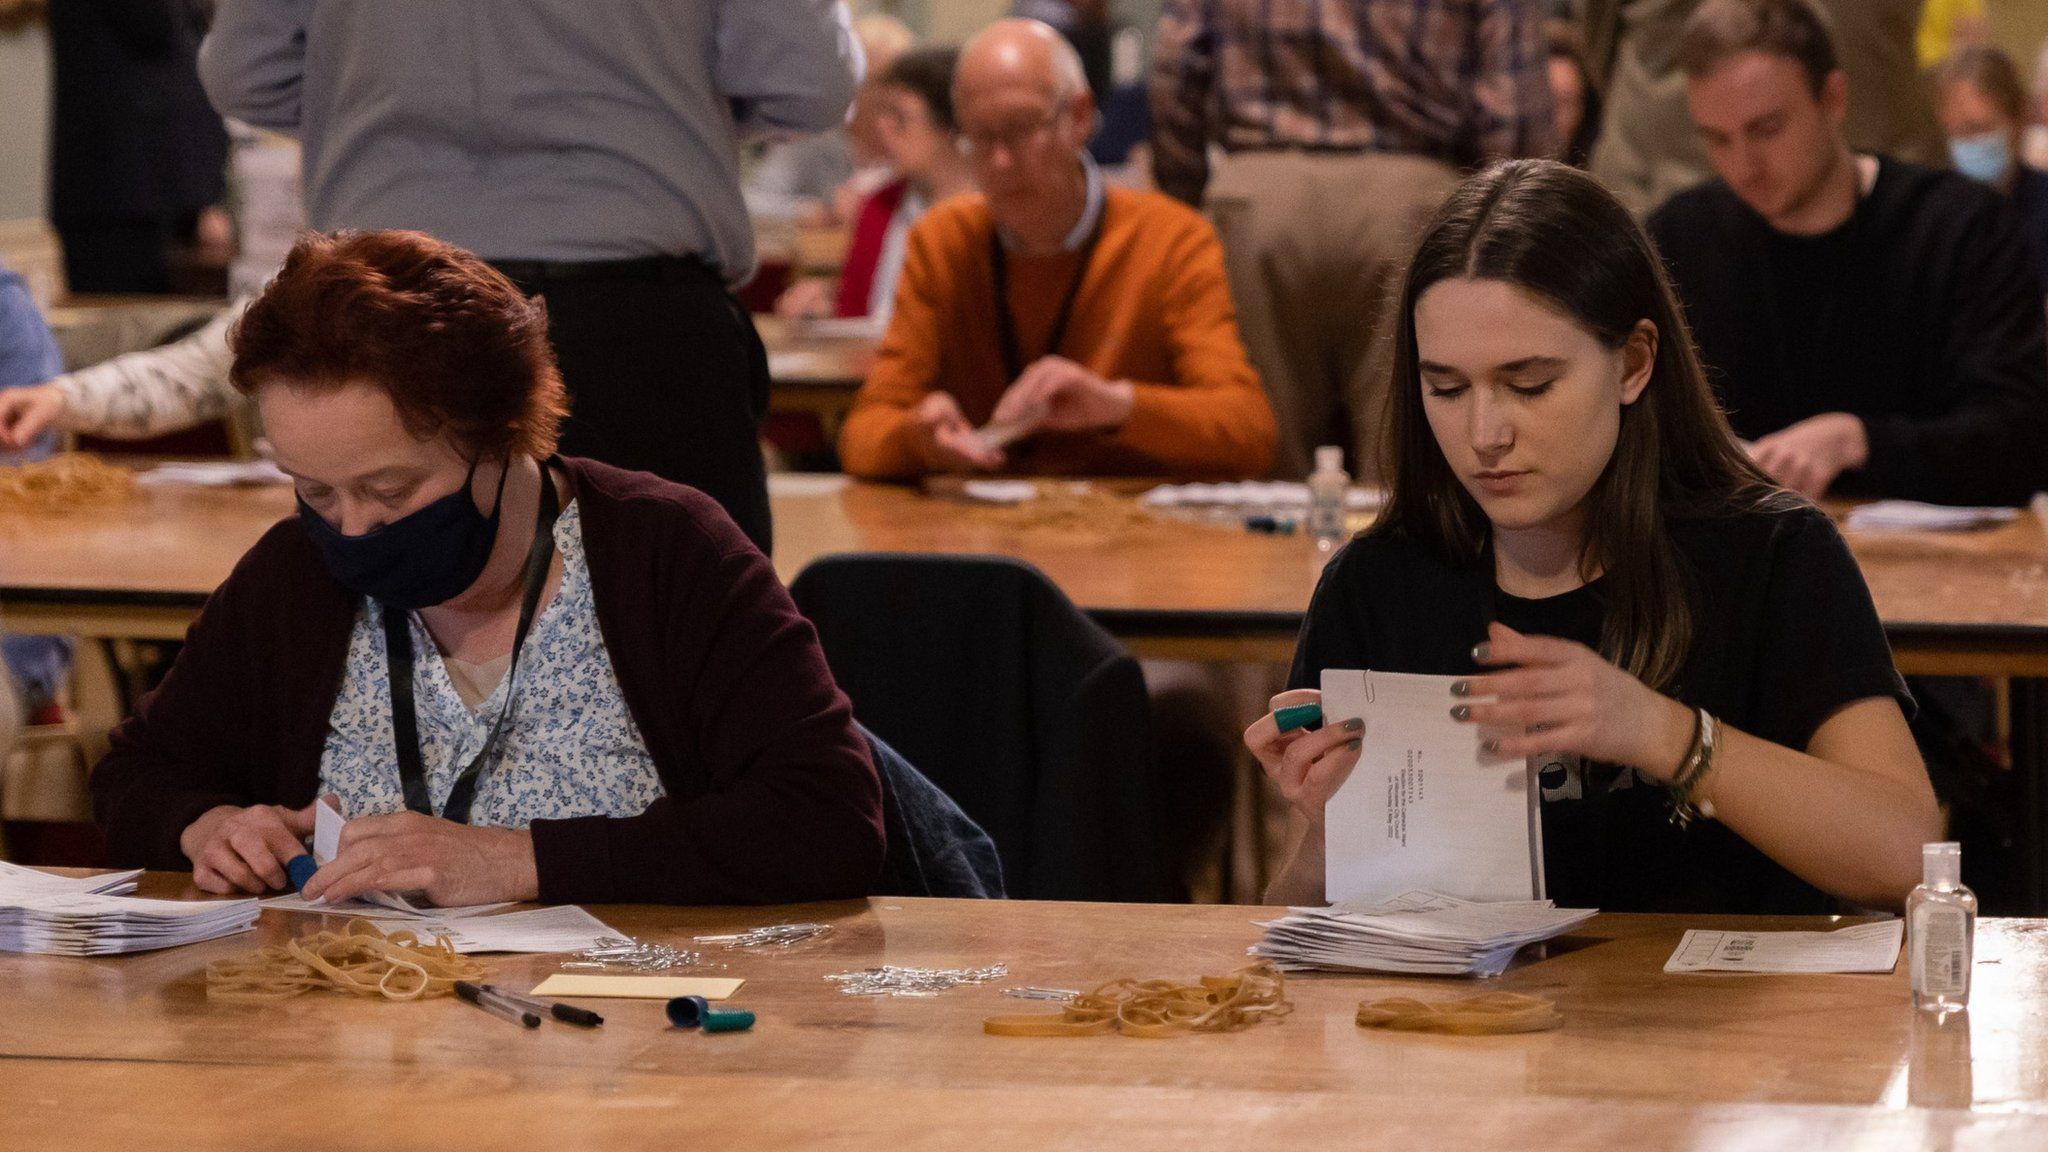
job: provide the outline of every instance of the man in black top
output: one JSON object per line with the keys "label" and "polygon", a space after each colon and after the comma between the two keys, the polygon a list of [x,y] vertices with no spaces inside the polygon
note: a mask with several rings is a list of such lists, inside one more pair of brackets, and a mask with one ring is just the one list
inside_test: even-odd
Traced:
{"label": "man in black top", "polygon": [[1678,50],[1691,115],[1721,179],[1673,198],[1652,216],[1649,229],[1673,272],[1699,347],[1735,429],[1773,478],[1814,498],[1837,486],[1841,492],[1952,503],[2020,504],[2048,484],[2048,351],[2034,262],[2008,209],[1993,192],[1961,176],[1851,152],[1841,132],[1852,94],[1836,62],[1827,24],[1805,0],[1707,0],[1687,23]]}
{"label": "man in black top", "polygon": [[56,0],[48,12],[53,77],[50,146],[50,216],[62,242],[68,287],[80,293],[164,293],[172,290],[171,255],[177,245],[192,239],[202,211],[225,200],[228,139],[222,119],[209,105],[198,79],[196,60],[209,6],[193,0]]}

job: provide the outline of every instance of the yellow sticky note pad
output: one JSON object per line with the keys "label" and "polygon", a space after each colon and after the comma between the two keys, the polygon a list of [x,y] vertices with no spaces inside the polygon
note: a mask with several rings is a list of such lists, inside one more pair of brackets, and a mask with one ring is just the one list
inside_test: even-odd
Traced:
{"label": "yellow sticky note pad", "polygon": [[554,974],[532,989],[531,995],[561,997],[668,999],[690,995],[701,996],[710,1001],[726,1000],[743,985],[743,979],[726,978],[609,975]]}

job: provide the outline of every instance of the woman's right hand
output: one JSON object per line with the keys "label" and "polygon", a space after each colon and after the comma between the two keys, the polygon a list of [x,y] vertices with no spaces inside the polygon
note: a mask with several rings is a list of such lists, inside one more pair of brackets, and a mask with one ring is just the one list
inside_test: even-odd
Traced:
{"label": "woman's right hand", "polygon": [[0,450],[16,451],[25,449],[46,431],[58,423],[65,414],[66,401],[62,393],[54,385],[46,384],[0,389]]}
{"label": "woman's right hand", "polygon": [[179,845],[193,865],[195,883],[201,890],[218,894],[257,893],[288,888],[285,863],[307,852],[302,839],[314,832],[313,805],[295,810],[273,805],[244,807],[225,805],[208,810],[182,831]]}
{"label": "woman's right hand", "polygon": [[831,316],[834,306],[834,285],[830,280],[814,277],[806,277],[791,284],[774,302],[775,315],[791,319],[821,318]]}
{"label": "woman's right hand", "polygon": [[[1363,722],[1355,719],[1342,724],[1329,724],[1320,729],[1280,733],[1275,715],[1270,712],[1246,729],[1244,742],[1286,799],[1316,830],[1322,827],[1326,803],[1353,770],[1361,754]],[[1279,693],[1269,703],[1272,709],[1322,702],[1320,692],[1309,688]]]}

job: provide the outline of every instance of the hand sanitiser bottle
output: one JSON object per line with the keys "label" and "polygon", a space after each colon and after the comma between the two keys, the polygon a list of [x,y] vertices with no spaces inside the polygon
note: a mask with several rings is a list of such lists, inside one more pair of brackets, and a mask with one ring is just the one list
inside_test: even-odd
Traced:
{"label": "hand sanitiser bottle", "polygon": [[1959,843],[1941,842],[1923,845],[1923,882],[1908,895],[1906,913],[1913,1006],[1923,1011],[1946,1013],[1966,1009],[1969,997],[1977,900],[1973,892],[1961,884]]}
{"label": "hand sanitiser bottle", "polygon": [[1320,554],[1329,554],[1342,544],[1345,537],[1346,505],[1350,479],[1342,465],[1343,449],[1338,446],[1319,446],[1315,452],[1316,468],[1307,481],[1310,499],[1307,526]]}

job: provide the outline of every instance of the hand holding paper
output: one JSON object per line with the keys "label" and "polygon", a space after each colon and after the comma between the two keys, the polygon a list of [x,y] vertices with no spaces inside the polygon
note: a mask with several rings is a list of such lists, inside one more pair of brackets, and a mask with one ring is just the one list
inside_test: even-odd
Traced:
{"label": "hand holding paper", "polygon": [[1322,826],[1328,801],[1348,777],[1358,761],[1363,720],[1355,716],[1323,725],[1317,730],[1282,725],[1283,711],[1321,703],[1323,693],[1308,688],[1280,693],[1271,699],[1272,712],[1253,724],[1245,733],[1245,742],[1285,798],[1314,828]]}
{"label": "hand holding paper", "polygon": [[539,891],[531,835],[524,830],[465,825],[408,811],[361,817],[347,822],[336,837],[332,856],[308,882],[303,893],[308,900],[335,902],[361,897],[368,893],[423,893],[434,905],[446,907],[535,899]]}

